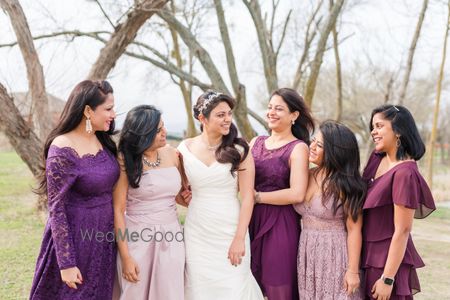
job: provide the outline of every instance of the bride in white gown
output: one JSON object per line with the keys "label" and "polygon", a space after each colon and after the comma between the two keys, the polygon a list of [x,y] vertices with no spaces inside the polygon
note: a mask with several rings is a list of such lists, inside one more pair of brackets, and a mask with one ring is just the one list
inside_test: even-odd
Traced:
{"label": "bride in white gown", "polygon": [[[208,91],[200,96],[194,108],[194,115],[202,124],[202,132],[199,136],[183,141],[178,148],[183,157],[185,171],[191,186],[192,196],[185,222],[184,231],[186,254],[185,287],[185,299],[190,300],[217,300],[264,299],[261,291],[250,270],[250,244],[247,230],[253,208],[254,163],[246,142],[237,137],[237,128],[231,123],[234,100],[226,95]],[[241,205],[237,197],[238,189],[242,200]]]}

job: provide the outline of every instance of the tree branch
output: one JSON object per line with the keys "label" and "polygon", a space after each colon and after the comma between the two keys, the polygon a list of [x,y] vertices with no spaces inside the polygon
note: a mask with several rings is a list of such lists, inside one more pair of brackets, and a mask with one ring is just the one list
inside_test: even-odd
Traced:
{"label": "tree branch", "polygon": [[308,105],[311,106],[315,91],[315,89],[320,70],[321,65],[322,63],[328,37],[340,13],[344,3],[344,0],[337,0],[332,9],[328,17],[327,21],[321,31],[321,34],[313,63],[310,76],[308,79],[306,87],[305,100]]}
{"label": "tree branch", "polygon": [[165,5],[168,0],[145,0],[138,3],[133,10],[129,12],[126,20],[117,26],[115,31],[105,46],[100,52],[96,61],[89,72],[88,78],[93,79],[105,79],[119,58],[125,51],[127,47],[134,39],[138,31],[145,22],[157,11]]}
{"label": "tree branch", "polygon": [[416,27],[415,31],[409,50],[408,58],[406,67],[407,67],[402,85],[402,87],[399,98],[399,104],[401,105],[403,104],[409,82],[412,69],[415,51],[420,34],[428,4],[428,0],[423,0],[423,4]]}
{"label": "tree branch", "polygon": [[276,57],[272,47],[271,46],[271,38],[267,32],[266,25],[262,16],[261,8],[257,0],[242,0],[248,9],[254,23],[260,48],[263,64],[266,83],[268,93],[270,93],[278,88],[277,68]]}
{"label": "tree branch", "polygon": [[33,121],[33,124],[38,135],[42,138],[47,136],[50,130],[50,125],[46,118],[42,118],[48,114],[48,100],[45,88],[45,80],[43,71],[33,40],[25,15],[20,4],[17,0],[0,0],[0,5],[9,15],[17,40],[20,49],[26,66],[29,90],[31,93],[32,103],[31,105],[32,109],[30,113]]}
{"label": "tree branch", "polygon": [[109,17],[101,4],[99,0],[94,0],[99,7],[102,13],[105,17],[109,23],[112,27],[114,29],[116,29],[116,27]]}

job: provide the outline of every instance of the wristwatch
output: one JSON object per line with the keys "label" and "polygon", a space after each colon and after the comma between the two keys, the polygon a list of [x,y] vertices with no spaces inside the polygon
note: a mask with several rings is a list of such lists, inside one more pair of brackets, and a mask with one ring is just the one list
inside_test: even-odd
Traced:
{"label": "wristwatch", "polygon": [[389,278],[384,276],[386,275],[382,274],[381,279],[384,283],[385,284],[391,286],[392,286],[394,282],[394,278]]}

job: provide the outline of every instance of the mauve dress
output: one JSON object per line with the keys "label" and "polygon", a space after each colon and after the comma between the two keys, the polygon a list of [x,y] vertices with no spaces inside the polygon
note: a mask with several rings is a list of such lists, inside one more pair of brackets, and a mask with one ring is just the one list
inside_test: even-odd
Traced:
{"label": "mauve dress", "polygon": [[[300,233],[300,218],[292,205],[279,205],[255,204],[249,228],[251,243],[251,269],[265,296],[270,300],[294,300],[299,298],[297,280],[297,256]],[[269,137],[263,136],[257,138],[252,149],[255,165],[255,190],[261,192],[270,192],[290,188],[290,175],[289,158],[294,147],[303,141],[297,140],[293,141],[277,149],[269,150],[265,147],[265,140]]]}
{"label": "mauve dress", "polygon": [[128,193],[125,220],[129,236],[134,232],[138,233],[139,237],[133,241],[129,238],[127,242],[130,255],[136,262],[140,268],[139,282],[131,283],[122,277],[122,268],[120,256],[117,257],[117,275],[120,288],[120,295],[114,295],[114,299],[153,300],[184,300],[184,272],[185,260],[184,233],[178,220],[175,198],[181,187],[181,178],[177,167],[167,167],[144,171],[138,188],[129,188]]}
{"label": "mauve dress", "polygon": [[[114,224],[112,198],[112,191],[119,175],[119,167],[114,155],[107,150],[101,150],[95,155],[90,154],[79,157],[76,151],[69,147],[50,146],[46,163],[46,174],[47,180],[49,217],[44,232],[40,253],[38,257],[30,295],[30,299],[111,299],[116,266],[116,249],[114,237]],[[77,289],[70,289],[61,279],[60,270],[75,267],[79,267],[84,283],[77,285]]]}
{"label": "mauve dress", "polygon": [[[415,209],[415,218],[424,218],[436,209],[430,189],[420,174],[415,161],[408,161],[400,163],[378,178],[373,179],[384,154],[372,152],[362,177],[368,182],[368,191],[363,210],[363,239],[362,266],[364,273],[365,295],[366,299],[372,299],[371,289],[383,273],[390,245],[394,231],[394,204],[401,205],[411,209]],[[418,268],[424,267],[424,263],[415,248],[410,234],[408,239],[406,251],[396,275],[392,293],[390,299],[412,299],[414,294],[420,291],[420,286],[416,270]]]}
{"label": "mauve dress", "polygon": [[333,203],[331,199],[323,204],[321,195],[314,195],[309,202],[304,202],[294,205],[295,209],[302,217],[302,232],[300,238],[298,257],[298,286],[300,299],[343,300],[355,300],[362,299],[361,288],[354,293],[347,295],[344,286],[344,277],[348,264],[347,234],[346,227],[346,220],[342,206],[339,206],[335,215],[332,207]]}

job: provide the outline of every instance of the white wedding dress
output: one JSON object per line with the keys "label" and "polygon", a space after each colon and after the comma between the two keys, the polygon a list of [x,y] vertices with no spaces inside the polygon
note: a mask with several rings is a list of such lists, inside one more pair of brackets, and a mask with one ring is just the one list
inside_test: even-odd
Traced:
{"label": "white wedding dress", "polygon": [[185,300],[242,300],[264,299],[261,291],[250,269],[250,245],[248,233],[245,239],[245,255],[242,259],[242,263],[236,267],[231,264],[228,258],[228,251],[236,232],[239,218],[240,203],[237,197],[238,184],[237,177],[233,177],[230,172],[231,164],[223,164],[216,162],[209,166],[206,165],[191,153],[183,141],[178,148],[183,157],[185,170],[192,189],[192,199],[189,205],[184,227],[184,233],[186,252],[185,285]]}

